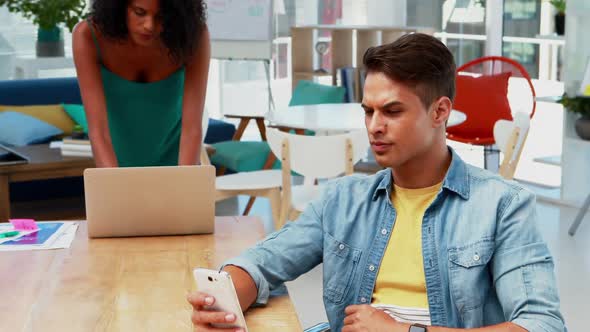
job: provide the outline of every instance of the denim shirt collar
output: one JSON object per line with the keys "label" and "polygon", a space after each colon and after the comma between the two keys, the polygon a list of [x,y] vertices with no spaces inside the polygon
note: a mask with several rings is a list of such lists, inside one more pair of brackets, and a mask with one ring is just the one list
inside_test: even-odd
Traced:
{"label": "denim shirt collar", "polygon": [[[451,147],[448,147],[452,155],[452,160],[442,185],[443,189],[448,190],[458,195],[465,200],[469,199],[469,192],[470,188],[469,183],[469,174],[465,163]],[[371,199],[376,200],[379,194],[385,192],[390,198],[393,179],[392,169],[388,168],[383,171],[382,178],[375,190]]]}

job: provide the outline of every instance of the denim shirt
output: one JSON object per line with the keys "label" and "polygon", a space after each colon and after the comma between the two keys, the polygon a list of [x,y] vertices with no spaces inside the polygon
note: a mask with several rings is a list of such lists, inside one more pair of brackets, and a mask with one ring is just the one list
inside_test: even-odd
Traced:
{"label": "denim shirt", "polygon": [[[535,226],[535,197],[514,182],[509,182],[492,173],[465,164],[451,148],[452,161],[440,191],[425,213],[422,225],[422,250],[428,300],[432,325],[456,328],[475,328],[507,322],[512,322],[532,332],[565,331],[564,321],[559,308],[559,300],[554,273],[554,263],[547,246]],[[342,330],[345,307],[354,304],[370,304],[378,271],[396,219],[396,212],[390,200],[393,179],[391,169],[386,169],[372,176],[339,178],[326,185],[321,198],[311,203],[297,220],[288,224],[239,256],[225,263],[241,267],[251,275],[258,288],[257,303],[266,303],[270,291],[308,271],[323,261],[323,300],[332,331]]]}

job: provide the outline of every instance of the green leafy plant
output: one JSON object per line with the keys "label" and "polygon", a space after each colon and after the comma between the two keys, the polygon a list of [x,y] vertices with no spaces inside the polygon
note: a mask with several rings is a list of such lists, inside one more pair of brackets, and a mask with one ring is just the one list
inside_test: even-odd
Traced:
{"label": "green leafy plant", "polygon": [[566,0],[550,0],[549,2],[555,7],[559,14],[565,14],[566,8]]}
{"label": "green leafy plant", "polygon": [[86,6],[85,0],[0,0],[0,6],[6,6],[11,13],[21,13],[25,18],[30,19],[41,29],[48,30],[55,28],[60,24],[63,24],[71,31],[76,24],[84,17],[84,10]]}
{"label": "green leafy plant", "polygon": [[590,96],[583,96],[569,97],[565,93],[559,101],[564,107],[567,110],[571,112],[580,114],[585,117],[590,116]]}

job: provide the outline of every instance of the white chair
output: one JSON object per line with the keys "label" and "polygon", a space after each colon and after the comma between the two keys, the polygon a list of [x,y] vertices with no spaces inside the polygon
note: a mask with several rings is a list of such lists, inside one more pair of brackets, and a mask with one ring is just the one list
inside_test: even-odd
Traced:
{"label": "white chair", "polygon": [[[222,200],[240,195],[245,195],[253,197],[265,197],[269,199],[271,206],[272,215],[276,231],[283,225],[280,223],[281,193],[281,186],[282,182],[281,175],[281,170],[260,170],[262,171],[242,172],[234,174],[218,176],[216,179],[216,201]],[[204,144],[201,150],[201,163],[205,165],[211,165],[206,149]]]}
{"label": "white chair", "polygon": [[270,202],[272,215],[276,231],[283,225],[280,223],[281,179],[281,170],[261,170],[263,171],[243,172],[234,174],[219,176],[216,180],[216,201],[240,195],[244,195],[256,197],[264,197],[268,198]]}
{"label": "white chair", "polygon": [[[349,175],[353,173],[353,167],[366,153],[369,144],[366,132],[361,130],[338,135],[326,136],[314,136],[296,135],[269,128],[267,132],[267,139],[272,152],[277,156],[281,156],[282,168],[282,189],[280,222],[281,226],[288,220],[294,220],[304,210],[308,203],[319,196],[322,188],[316,184],[316,180],[336,177],[343,174]],[[304,176],[304,185],[291,186],[291,170]]]}
{"label": "white chair", "polygon": [[493,133],[496,144],[504,155],[504,158],[499,169],[499,174],[504,178],[509,180],[513,179],[515,171],[517,166],[528,135],[530,124],[530,118],[528,114],[522,112],[518,112],[513,115],[513,121],[503,120],[499,120],[495,123]]}

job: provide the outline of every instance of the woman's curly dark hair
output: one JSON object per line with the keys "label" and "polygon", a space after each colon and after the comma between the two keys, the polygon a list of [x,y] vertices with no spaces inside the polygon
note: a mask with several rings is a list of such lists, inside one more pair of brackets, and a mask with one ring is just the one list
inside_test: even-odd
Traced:
{"label": "woman's curly dark hair", "polygon": [[[201,34],[206,25],[206,6],[203,0],[159,0],[160,14],[162,18],[162,30],[160,38],[167,49],[172,60],[181,63],[187,62],[192,56],[199,44],[200,40]],[[127,19],[127,11],[128,1],[118,0],[94,0],[89,17],[105,37],[116,40],[123,40],[128,36]]]}

